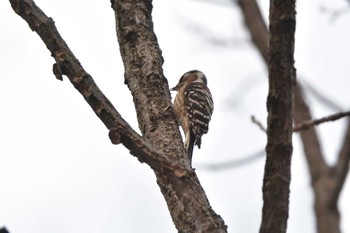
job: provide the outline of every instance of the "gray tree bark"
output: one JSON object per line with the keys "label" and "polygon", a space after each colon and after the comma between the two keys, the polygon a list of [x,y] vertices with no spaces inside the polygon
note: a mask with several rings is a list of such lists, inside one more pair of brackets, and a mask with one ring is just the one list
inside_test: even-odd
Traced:
{"label": "gray tree bark", "polygon": [[168,84],[163,74],[162,67],[163,59],[154,33],[151,15],[153,1],[129,0],[111,1],[116,17],[116,25],[120,49],[125,69],[125,82],[128,86],[133,96],[139,124],[142,136],[136,133],[120,115],[107,98],[100,90],[92,78],[84,69],[59,34],[52,19],[46,16],[35,4],[32,0],[10,0],[11,5],[15,12],[21,16],[28,24],[31,29],[37,33],[50,51],[55,60],[53,70],[56,77],[61,80],[63,75],[67,76],[73,85],[81,94],[96,114],[110,131],[109,135],[112,143],[117,144],[121,143],[135,156],[142,162],[146,163],[152,168],[156,175],[158,184],[166,201],[174,223],[179,232],[207,232],[222,233],[227,232],[227,227],[221,217],[215,213],[211,207],[203,189],[200,184],[195,172],[191,167],[182,142],[180,133],[172,111]]}
{"label": "gray tree bark", "polygon": [[267,102],[268,115],[267,126],[267,133],[266,160],[263,187],[263,212],[260,233],[282,233],[286,232],[289,209],[289,200],[291,173],[291,160],[293,148],[292,144],[293,122],[293,89],[295,77],[294,58],[294,37],[296,21],[295,16],[295,0],[289,0],[283,1],[277,0],[270,0],[270,33],[268,62],[269,80],[269,92]]}

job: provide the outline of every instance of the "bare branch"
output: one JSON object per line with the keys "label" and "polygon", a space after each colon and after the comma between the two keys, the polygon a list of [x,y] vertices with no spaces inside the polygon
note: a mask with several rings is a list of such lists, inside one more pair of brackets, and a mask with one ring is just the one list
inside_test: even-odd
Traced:
{"label": "bare branch", "polygon": [[348,122],[345,136],[343,140],[343,145],[340,151],[337,162],[333,169],[335,170],[334,174],[336,183],[334,189],[334,190],[331,195],[330,202],[332,206],[336,206],[339,198],[340,193],[342,189],[347,176],[349,171],[350,157],[350,120],[348,120]]}
{"label": "bare branch", "polygon": [[198,164],[198,168],[212,171],[217,171],[221,170],[230,169],[243,166],[251,163],[265,156],[265,150],[261,150],[257,152],[247,156],[242,157],[244,158],[232,160],[215,164]]}
{"label": "bare branch", "polygon": [[270,34],[269,41],[268,66],[269,76],[269,91],[267,101],[268,118],[266,156],[266,160],[263,184],[263,201],[262,220],[260,228],[260,233],[282,233],[286,232],[289,209],[289,199],[291,175],[291,162],[293,147],[292,141],[293,125],[293,91],[295,79],[294,56],[294,42],[296,22],[295,0],[279,1],[270,0],[269,25]]}
{"label": "bare branch", "polygon": [[[335,196],[331,197],[334,187],[341,188],[347,174],[345,172],[349,169],[345,166],[348,166],[347,147],[350,145],[348,137],[344,140],[342,156],[339,155],[339,160],[341,157],[345,164],[343,168],[339,165],[335,170],[331,169],[325,162],[319,139],[314,126],[306,130],[300,131],[300,135],[308,165],[315,197],[315,209],[317,221],[317,228],[320,233],[335,232],[340,232],[338,207],[334,202],[339,194],[340,190],[336,190]],[[260,13],[258,14],[250,13],[259,10],[256,0],[239,0],[240,6],[244,15],[246,25],[252,37],[252,39],[266,63],[268,62],[268,43],[260,43],[257,41],[266,41],[268,37],[268,33],[262,17]],[[303,95],[303,89],[298,82],[294,89],[295,91],[294,120],[295,124],[302,122],[306,119],[312,119],[312,115]],[[347,135],[349,135],[350,127],[348,127]],[[334,181],[340,183],[334,186]]]}
{"label": "bare branch", "polygon": [[[341,112],[324,117],[320,118],[321,119],[306,120],[301,122],[296,125],[293,129],[294,132],[298,132],[304,130],[310,129],[312,127],[331,121],[335,121],[341,119],[341,118],[350,116],[350,111],[346,111],[348,112]],[[256,124],[259,128],[260,129],[266,133],[266,129],[260,121],[255,118],[255,116],[251,116],[252,123]]]}
{"label": "bare branch", "polygon": [[[307,120],[301,122],[296,126],[293,129],[294,132],[298,132],[302,130],[306,130],[310,128],[318,125],[324,123],[331,121],[335,121],[344,117],[349,116],[350,116],[350,112],[342,112],[327,116],[319,119]],[[252,123],[256,124],[262,131],[266,132],[266,129],[261,122],[256,119],[255,116],[251,116]]]}
{"label": "bare branch", "polygon": [[329,116],[323,117],[319,119],[310,120],[306,120],[299,123],[295,126],[293,130],[294,132],[298,132],[302,130],[305,130],[317,125],[327,122],[331,121],[335,121],[344,117],[350,116],[350,111],[346,111],[348,112],[340,112]]}
{"label": "bare branch", "polygon": [[204,24],[194,22],[192,19],[188,18],[187,19],[185,15],[178,15],[178,17],[177,21],[190,33],[198,37],[198,40],[202,40],[211,45],[219,48],[223,48],[227,49],[229,47],[241,47],[247,45],[247,43],[245,39],[236,37],[224,38],[220,35],[214,32],[211,32],[208,27],[207,29]]}
{"label": "bare branch", "polygon": [[302,83],[305,89],[316,98],[318,99],[320,103],[334,111],[338,112],[343,111],[343,108],[336,103],[332,100],[331,99],[326,97],[325,95],[320,93],[320,91],[319,91],[307,82],[304,79]]}
{"label": "bare branch", "polygon": [[268,131],[266,129],[261,122],[256,119],[255,116],[252,115],[251,117],[252,123],[256,124],[259,128],[260,129],[264,132],[266,133]]}
{"label": "bare branch", "polygon": [[255,0],[237,0],[238,4],[242,10],[245,23],[250,32],[252,41],[257,48],[265,62],[267,63],[268,61],[269,34],[268,29],[262,17],[262,15],[258,6]]}
{"label": "bare branch", "polygon": [[[263,19],[258,6],[256,0],[239,0],[238,3],[242,10],[247,28],[248,28],[255,46],[256,46],[261,55],[264,59],[266,65],[268,61],[268,42],[269,33]],[[301,131],[300,134],[303,144],[305,153],[309,166],[311,177],[315,178],[320,177],[320,173],[327,168],[322,151],[321,152],[320,142],[317,135],[315,128],[311,128],[306,131]],[[303,90],[301,86],[297,83],[295,87],[295,95],[294,118],[294,122],[300,122],[306,119],[312,119],[311,113],[303,95]]]}
{"label": "bare branch", "polygon": [[[300,135],[303,145],[305,155],[307,160],[312,182],[314,185],[321,175],[327,173],[328,167],[325,161],[318,136],[314,127],[312,127],[308,130],[300,131]],[[300,122],[304,121],[306,119],[312,119],[312,116],[309,107],[305,101],[302,87],[298,83],[295,88],[295,96],[294,117],[294,121],[296,125]]]}
{"label": "bare branch", "polygon": [[130,126],[121,116],[104,94],[100,90],[90,75],[84,69],[69,48],[58,32],[52,19],[46,16],[42,10],[36,6],[32,0],[10,0],[13,10],[19,15],[28,23],[30,28],[37,33],[50,51],[56,62],[54,66],[54,73],[56,77],[60,77],[65,74],[74,86],[82,95],[96,114],[110,131],[117,131],[120,135],[120,141],[124,146],[130,150],[130,153],[137,157],[140,161],[144,161],[158,172],[164,168],[172,170],[176,169],[180,169],[176,163],[172,162],[158,149],[146,141],[138,134]]}
{"label": "bare branch", "polygon": [[[145,138],[153,144],[158,146],[171,160],[179,161],[180,164],[192,171],[188,157],[183,145],[178,126],[175,120],[171,106],[171,100],[169,88],[162,69],[163,60],[156,36],[154,32],[152,18],[151,14],[153,5],[151,0],[111,0],[112,7],[115,12],[116,28],[120,50],[125,69],[125,82],[132,93],[140,129]],[[200,232],[223,233],[227,232],[227,228],[222,218],[214,212],[194,171],[188,176],[182,178],[173,172],[165,171],[163,172],[156,172],[157,182],[168,206],[173,221],[178,231],[189,233]]]}
{"label": "bare branch", "polygon": [[[318,137],[314,127],[312,127],[307,130],[300,131],[300,134],[304,148],[304,150],[307,160],[316,199],[315,205],[317,220],[317,225],[320,232],[337,232],[339,229],[339,217],[338,210],[335,204],[329,206],[323,204],[329,201],[329,195],[323,195],[332,191],[332,186],[329,186],[329,182],[334,182],[334,177],[330,177],[330,169],[325,162]],[[268,37],[268,32],[260,13],[251,13],[259,10],[255,0],[239,0],[239,5],[242,9],[247,27],[252,35],[252,40],[267,64],[268,60],[268,43],[261,43],[261,41],[266,41]],[[294,120],[295,123],[301,122],[307,119],[312,119],[311,113],[303,95],[303,91],[301,86],[298,83],[295,87],[295,97]],[[349,142],[344,142],[344,148],[346,143],[349,144]],[[333,209],[325,209],[329,207]],[[327,222],[322,220],[327,219]]]}
{"label": "bare branch", "polygon": [[[260,53],[266,64],[268,63],[268,52],[269,42],[268,44],[269,33],[257,3],[256,0],[239,0],[238,2],[241,9],[243,13],[246,25],[251,35],[254,44]],[[300,132],[300,136],[301,136],[304,147],[305,154],[308,161],[309,167],[311,173],[313,178],[319,177],[320,172],[326,168],[326,166],[323,155],[321,149],[319,140],[315,128],[310,128],[309,130]],[[303,91],[301,87],[298,82],[294,89],[295,91],[294,122],[300,122],[306,119],[312,119],[311,113],[303,95]]]}
{"label": "bare branch", "polygon": [[209,203],[197,177],[190,166],[172,110],[171,105],[169,88],[162,72],[161,66],[163,62],[153,29],[153,23],[151,19],[152,1],[139,1],[135,4],[135,0],[111,1],[113,9],[116,11],[117,31],[120,48],[125,68],[125,81],[133,95],[140,127],[144,137],[137,134],[120,115],[99,89],[92,78],[82,67],[59,34],[52,19],[47,17],[31,0],[10,0],[12,6],[16,13],[26,20],[32,30],[37,32],[55,59],[54,74],[59,80],[65,74],[74,86],[82,95],[97,115],[110,131],[109,135],[112,142],[116,144],[121,143],[130,150],[133,155],[137,156],[140,161],[144,161],[155,171],[158,183],[168,204],[169,209],[177,228],[182,232],[204,232],[223,233],[227,232],[227,227],[221,217],[214,212]]}
{"label": "bare branch", "polygon": [[341,17],[339,16],[342,16],[347,13],[349,13],[350,8],[349,6],[343,7],[336,9],[332,9],[325,6],[321,6],[320,9],[320,11],[329,15],[329,21],[333,23]]}

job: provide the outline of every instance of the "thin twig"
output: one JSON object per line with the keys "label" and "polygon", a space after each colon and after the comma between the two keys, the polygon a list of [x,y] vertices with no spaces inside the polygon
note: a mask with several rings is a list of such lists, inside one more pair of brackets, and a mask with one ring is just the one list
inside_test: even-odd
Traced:
{"label": "thin twig", "polygon": [[261,122],[256,119],[254,115],[252,115],[251,118],[252,123],[256,124],[259,128],[260,129],[264,132],[266,133],[268,131],[266,129]]}
{"label": "thin twig", "polygon": [[334,111],[338,112],[343,111],[343,108],[336,103],[335,102],[335,101],[327,97],[320,91],[319,91],[309,83],[304,80],[302,80],[303,87],[306,89],[307,89],[308,93],[312,94],[314,97],[320,101],[320,103]]}
{"label": "thin twig", "polygon": [[350,116],[350,111],[346,111],[348,112],[341,112],[324,117],[319,119],[311,120],[307,120],[297,124],[294,128],[293,131],[296,132],[300,132],[298,131],[309,129],[309,128],[326,122],[333,121],[337,120],[344,117]]}
{"label": "thin twig", "polygon": [[332,9],[325,6],[322,6],[319,8],[322,13],[325,13],[329,15],[329,19],[331,23],[333,23],[346,13],[348,13],[349,9],[350,9],[349,6],[343,7],[336,9]]}
{"label": "thin twig", "polygon": [[[302,130],[306,130],[314,126],[321,125],[319,124],[325,123],[331,121],[335,121],[344,117],[346,117],[350,116],[350,111],[346,111],[348,112],[340,112],[318,119],[310,120],[306,120],[299,123],[295,126],[293,130],[294,132],[298,132]],[[260,129],[266,133],[266,129],[260,121],[255,118],[256,117],[252,115],[251,118],[252,122],[258,126],[259,128]]]}
{"label": "thin twig", "polygon": [[257,159],[261,158],[265,155],[265,151],[264,149],[260,151],[259,151],[248,156],[245,156],[242,158],[228,161],[215,164],[197,164],[197,168],[199,169],[203,169],[212,171],[216,171],[220,170],[231,169],[240,166],[246,165],[257,160]]}

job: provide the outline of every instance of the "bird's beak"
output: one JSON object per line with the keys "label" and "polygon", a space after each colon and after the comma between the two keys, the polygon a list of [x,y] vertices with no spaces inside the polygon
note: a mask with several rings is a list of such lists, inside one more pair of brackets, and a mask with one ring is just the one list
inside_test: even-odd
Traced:
{"label": "bird's beak", "polygon": [[174,87],[169,90],[173,91],[176,91],[177,90],[177,86]]}

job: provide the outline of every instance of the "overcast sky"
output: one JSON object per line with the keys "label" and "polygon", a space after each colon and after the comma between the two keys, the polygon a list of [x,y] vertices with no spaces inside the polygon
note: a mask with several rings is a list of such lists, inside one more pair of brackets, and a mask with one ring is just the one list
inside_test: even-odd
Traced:
{"label": "overcast sky", "polygon": [[[40,38],[30,30],[26,22],[14,13],[8,1],[0,1],[0,104],[1,108],[0,121],[0,226],[6,225],[12,233],[68,233],[87,232],[91,233],[134,232],[176,232],[152,171],[147,165],[141,164],[121,145],[111,145],[107,130],[81,96],[64,76],[64,82],[56,80],[52,72],[53,59]],[[255,48],[251,45],[238,8],[229,1],[221,0],[214,4],[210,1],[190,0],[154,0],[153,16],[155,30],[165,59],[164,72],[170,86],[174,86],[182,74],[191,69],[200,69],[206,74],[215,101],[215,109],[208,134],[204,136],[201,150],[195,149],[193,164],[214,210],[224,218],[230,232],[258,232],[261,218],[262,200],[261,190],[264,165],[263,156],[246,165],[218,171],[206,170],[203,165],[213,164],[244,158],[264,149],[267,137],[249,120],[252,114],[266,125],[267,74],[265,66]],[[37,5],[49,16],[53,18],[60,33],[84,67],[92,76],[97,84],[126,120],[139,132],[131,95],[123,81],[123,69],[116,37],[114,14],[109,0],[36,0]],[[346,0],[326,1],[309,0],[298,2],[298,11],[295,54],[296,66],[301,81],[312,86],[325,96],[333,100],[342,110],[349,110],[349,73],[350,35],[349,31],[350,11],[346,11],[336,17],[332,14],[348,7]],[[312,195],[309,176],[298,138],[295,134],[291,184],[289,233],[315,232]],[[344,131],[345,119],[318,127],[327,161],[331,163],[335,161]],[[343,232],[350,232],[350,188],[348,179],[340,200]],[[308,99],[315,117],[319,118],[337,111],[322,104],[310,93]],[[260,4],[267,19],[268,0],[259,0]]]}

